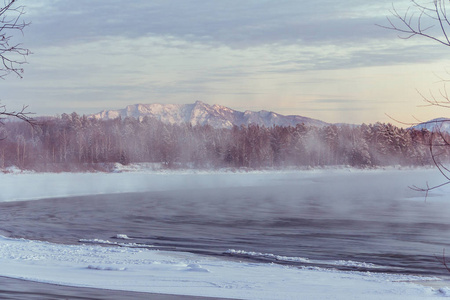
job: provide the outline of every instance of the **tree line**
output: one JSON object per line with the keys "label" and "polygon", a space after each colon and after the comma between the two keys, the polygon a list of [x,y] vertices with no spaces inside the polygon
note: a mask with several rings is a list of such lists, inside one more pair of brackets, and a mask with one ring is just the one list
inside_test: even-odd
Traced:
{"label": "tree line", "polygon": [[[266,168],[307,167],[347,165],[357,167],[366,167],[396,165],[420,166],[434,164],[429,149],[429,142],[433,134],[425,130],[408,130],[389,124],[378,123],[369,125],[331,125],[324,127],[316,127],[299,124],[294,127],[266,127],[254,125],[235,127],[228,129],[219,129],[208,126],[201,126],[166,124],[156,119],[145,117],[141,119],[130,118],[110,120],[97,120],[73,113],[39,120],[39,126],[32,127],[23,122],[7,122],[0,129],[0,169],[14,166],[24,169],[47,171],[109,170],[115,163],[127,164],[132,163],[158,163],[167,168],[247,168],[255,169]],[[443,147],[438,158],[446,160],[449,156],[449,147]]]}

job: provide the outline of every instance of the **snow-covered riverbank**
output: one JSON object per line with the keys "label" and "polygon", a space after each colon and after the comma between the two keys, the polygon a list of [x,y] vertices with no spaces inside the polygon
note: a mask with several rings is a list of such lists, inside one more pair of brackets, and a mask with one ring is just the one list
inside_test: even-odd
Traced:
{"label": "snow-covered riverbank", "polygon": [[387,274],[348,272],[315,268],[296,268],[272,264],[245,263],[236,261],[230,261],[186,253],[158,251],[122,247],[116,248],[87,245],[59,245],[50,243],[0,237],[0,260],[1,264],[0,275],[4,276],[54,284],[159,293],[245,299],[408,299],[426,299],[442,297],[450,290],[445,288],[440,290],[411,282],[426,283],[434,278]]}

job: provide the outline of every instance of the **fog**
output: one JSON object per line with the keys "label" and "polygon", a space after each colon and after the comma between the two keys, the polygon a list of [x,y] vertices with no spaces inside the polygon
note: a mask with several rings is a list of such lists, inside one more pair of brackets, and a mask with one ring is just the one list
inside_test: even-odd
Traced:
{"label": "fog", "polygon": [[443,179],[435,169],[320,169],[305,171],[215,172],[130,170],[119,173],[0,173],[0,218],[3,222],[1,234],[9,237],[42,240],[59,244],[97,243],[111,247],[119,247],[118,235],[130,237],[125,242],[143,248],[186,252],[248,262],[266,262],[301,267],[323,267],[344,270],[447,276],[447,271],[436,259],[449,244],[450,238],[450,204],[447,200],[448,189],[434,190],[427,196],[409,189],[411,185],[439,184]]}
{"label": "fog", "polygon": [[[7,173],[0,173],[0,202],[84,195],[174,190],[193,189],[206,189],[227,188],[251,186],[291,186],[299,196],[306,199],[325,198],[330,199],[330,204],[335,203],[337,198],[341,204],[363,198],[376,202],[386,199],[395,200],[414,200],[425,201],[425,195],[411,190],[410,185],[425,186],[427,182],[431,185],[442,183],[443,179],[437,170],[428,168],[394,169],[395,168],[369,170],[351,169],[353,168],[279,171],[255,171],[251,172],[241,171],[237,172],[229,171],[156,171],[134,170],[130,166],[128,171],[113,173],[40,173],[29,172]],[[442,190],[435,190],[428,195],[428,202],[432,202],[434,197],[442,195]]]}
{"label": "fog", "polygon": [[[435,169],[407,169],[401,170],[389,169],[363,170],[342,168],[344,169],[322,169],[302,171],[255,171],[251,172],[241,171],[237,172],[227,171],[163,171],[134,171],[114,173],[36,173],[32,172],[0,173],[0,202],[84,195],[174,190],[191,189],[204,189],[227,188],[251,186],[291,186],[306,199],[313,199],[319,197],[329,198],[332,204],[337,198],[343,203],[348,202],[361,197],[375,201],[380,201],[384,199],[410,199],[424,201],[425,195],[411,190],[407,187],[414,185],[424,186],[427,182],[431,185],[440,183],[444,180]],[[428,196],[429,200],[441,193],[437,190]]]}

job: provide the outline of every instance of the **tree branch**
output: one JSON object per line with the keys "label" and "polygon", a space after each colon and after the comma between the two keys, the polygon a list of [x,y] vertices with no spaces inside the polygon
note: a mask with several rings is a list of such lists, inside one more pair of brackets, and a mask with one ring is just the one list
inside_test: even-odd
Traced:
{"label": "tree branch", "polygon": [[[447,46],[450,46],[450,39],[447,33],[450,28],[450,22],[447,15],[446,5],[444,0],[434,0],[431,5],[423,5],[415,0],[411,0],[412,4],[405,12],[402,16],[392,4],[391,17],[387,17],[388,25],[376,25],[386,29],[393,30],[406,35],[398,37],[402,39],[409,39],[415,36],[421,36]],[[437,26],[439,28],[439,32],[434,33],[429,31]],[[435,25],[424,25],[430,20]]]}
{"label": "tree branch", "polygon": [[1,105],[0,108],[0,124],[4,125],[4,120],[8,118],[16,118],[29,124],[33,127],[35,127],[39,125],[37,121],[33,118],[30,116],[35,114],[27,111],[28,106],[23,106],[21,110],[17,111],[7,111],[5,105]]}
{"label": "tree branch", "polygon": [[21,17],[25,14],[23,6],[14,7],[16,0],[5,1],[4,7],[0,7],[0,58],[1,62],[0,67],[0,78],[2,79],[11,73],[14,73],[21,78],[24,71],[21,66],[27,63],[26,57],[32,53],[20,44],[11,44],[12,32],[17,32],[18,31],[23,34],[23,29],[31,23],[23,22],[25,21],[20,22]]}

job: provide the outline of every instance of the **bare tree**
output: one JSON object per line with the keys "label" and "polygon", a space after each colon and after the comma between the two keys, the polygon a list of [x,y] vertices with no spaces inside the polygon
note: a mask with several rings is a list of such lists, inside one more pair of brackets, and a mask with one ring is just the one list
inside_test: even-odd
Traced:
{"label": "bare tree", "polygon": [[4,0],[4,5],[0,9],[0,57],[2,63],[0,67],[0,78],[3,78],[9,74],[14,73],[21,77],[24,71],[22,65],[26,63],[26,58],[31,52],[20,44],[13,42],[13,34],[18,32],[23,34],[23,29],[30,24],[20,20],[24,13],[24,6],[14,6],[17,0]]}
{"label": "bare tree", "polygon": [[428,145],[432,160],[434,164],[445,179],[445,182],[437,185],[430,186],[427,181],[426,187],[412,186],[411,188],[414,190],[426,193],[425,198],[428,196],[428,192],[434,189],[450,184],[450,168],[444,164],[448,163],[449,158],[448,155],[448,151],[445,151],[444,147],[447,148],[450,146],[450,135],[445,131],[440,129],[445,122],[449,122],[449,119],[443,119],[445,120],[440,120],[430,121],[436,123],[436,129],[433,129],[426,141]]}
{"label": "bare tree", "polygon": [[28,112],[25,110],[29,107],[24,105],[21,110],[15,111],[7,111],[6,106],[4,105],[0,105],[0,124],[3,125],[3,121],[7,118],[16,118],[23,121],[30,123],[33,126],[37,124],[31,116],[33,113]]}
{"label": "bare tree", "polygon": [[[15,33],[23,34],[23,29],[31,24],[21,20],[24,13],[24,6],[15,6],[17,0],[3,0],[3,5],[0,9],[0,58],[1,62],[0,67],[0,79],[4,79],[9,74],[13,73],[22,78],[23,71],[23,66],[26,62],[26,58],[31,52],[20,44],[13,41],[13,37]],[[21,110],[17,111],[8,111],[5,105],[0,105],[0,124],[2,124],[5,119],[10,117],[25,121],[34,126],[36,124],[30,116],[32,114],[26,111],[27,106],[23,106]]]}
{"label": "bare tree", "polygon": [[[398,32],[401,39],[410,39],[417,36],[433,41],[445,46],[450,47],[450,0],[410,0],[410,6],[401,13],[393,4],[391,12],[391,16],[387,17],[388,25],[377,25],[381,27]],[[444,157],[442,147],[450,147],[450,138],[448,133],[441,129],[446,122],[450,122],[450,119],[442,119],[429,121],[435,123],[434,129],[431,133],[427,141],[433,162],[445,179],[444,183],[438,185],[430,186],[427,182],[426,187],[422,187],[412,186],[414,190],[426,192],[426,196],[430,190],[431,190],[450,184],[450,169],[444,165],[444,161],[448,161],[448,157]],[[445,85],[450,81],[441,78],[444,87],[436,93],[430,92],[430,96],[426,96],[419,92],[427,106],[436,106],[446,108],[450,108],[450,96]]]}
{"label": "bare tree", "polygon": [[409,39],[415,36],[421,36],[447,46],[450,46],[450,39],[449,35],[450,27],[450,22],[447,10],[450,5],[450,1],[442,0],[423,1],[411,0],[411,4],[405,12],[400,13],[393,4],[391,13],[392,17],[387,17],[389,24],[388,26],[380,25],[378,26],[399,32],[399,37],[403,39]]}

